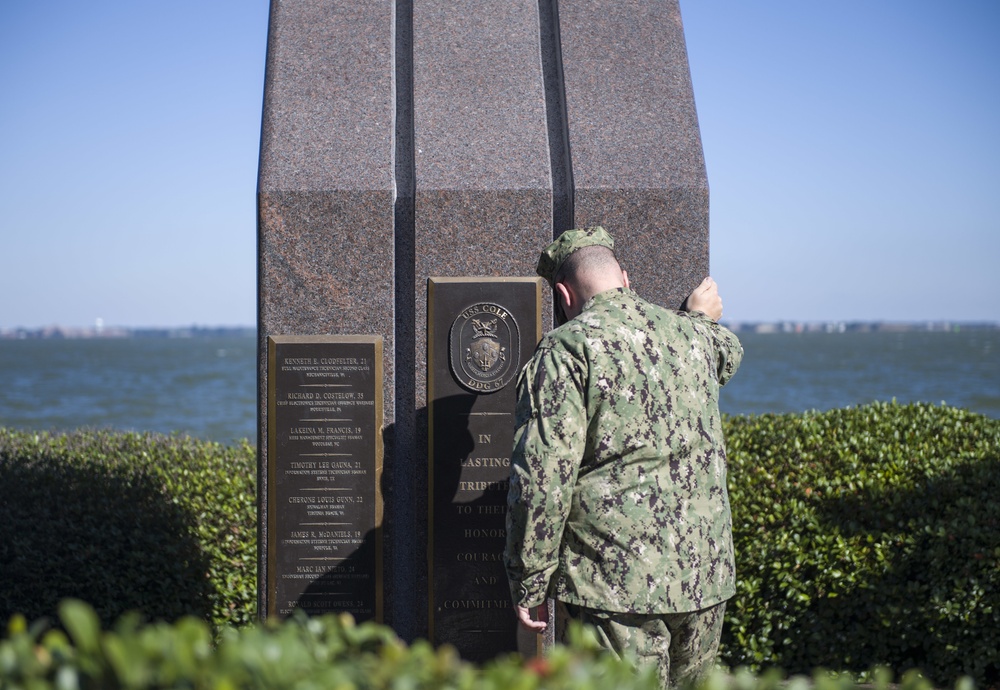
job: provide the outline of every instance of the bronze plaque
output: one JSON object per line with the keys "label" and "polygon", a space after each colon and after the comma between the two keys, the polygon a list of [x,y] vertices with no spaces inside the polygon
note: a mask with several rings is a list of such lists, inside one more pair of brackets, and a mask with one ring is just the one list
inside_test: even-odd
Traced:
{"label": "bronze plaque", "polygon": [[350,612],[356,619],[382,621],[381,522],[382,416],[382,338],[353,336],[273,336],[268,338],[268,393],[267,584],[267,616],[288,616],[298,607],[310,614]]}
{"label": "bronze plaque", "polygon": [[513,380],[519,371],[520,351],[520,335],[516,320],[509,310],[491,302],[481,302],[468,306],[452,323],[449,337],[451,370],[457,381],[465,388],[476,393],[492,393],[502,389]]}
{"label": "bronze plaque", "polygon": [[428,284],[428,350],[429,464],[430,637],[433,644],[452,643],[466,660],[481,661],[518,649],[517,626],[502,558],[505,545],[506,504],[514,426],[515,380],[523,364],[529,359],[541,334],[541,279],[430,278]]}

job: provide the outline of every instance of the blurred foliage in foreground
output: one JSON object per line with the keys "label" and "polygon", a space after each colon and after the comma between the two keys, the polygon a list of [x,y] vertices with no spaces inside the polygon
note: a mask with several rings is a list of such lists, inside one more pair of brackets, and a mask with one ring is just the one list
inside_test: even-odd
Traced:
{"label": "blurred foliage in foreground", "polygon": [[[60,607],[61,628],[43,632],[40,624],[28,628],[22,616],[11,620],[6,639],[0,640],[0,688],[43,690],[115,688],[139,690],[156,688],[294,690],[659,690],[655,673],[636,673],[629,664],[602,652],[587,631],[575,629],[570,644],[553,649],[546,657],[524,661],[513,654],[478,667],[462,661],[448,645],[434,650],[425,641],[406,646],[387,628],[370,623],[355,626],[349,615],[294,619],[280,623],[227,628],[216,641],[208,624],[197,618],[183,618],[174,623],[140,624],[136,616],[124,616],[111,630],[102,631],[97,615],[84,603],[68,599]],[[697,690],[842,690],[856,687],[849,677],[818,672],[810,679],[800,677],[783,684],[781,675],[772,672],[759,677],[741,671],[734,676],[714,674],[697,686]],[[929,681],[911,672],[895,690],[932,690]],[[875,690],[887,690],[891,676],[886,672],[876,672]],[[970,690],[975,686],[967,679],[960,680],[955,690]]]}

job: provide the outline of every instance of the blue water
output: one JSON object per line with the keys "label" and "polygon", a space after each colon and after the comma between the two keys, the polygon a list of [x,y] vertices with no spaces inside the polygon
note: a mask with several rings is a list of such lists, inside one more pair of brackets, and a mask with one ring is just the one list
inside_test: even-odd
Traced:
{"label": "blue water", "polygon": [[[0,340],[0,426],[34,430],[68,430],[86,427],[187,434],[199,438],[228,443],[244,438],[256,443],[256,339],[252,336],[78,340]],[[739,334],[747,353],[739,373],[722,391],[722,411],[734,414],[822,410],[883,400],[942,402],[1000,419],[1000,331],[964,331],[957,333],[938,332],[812,333]]]}
{"label": "blue water", "polygon": [[246,438],[256,443],[256,338],[252,336],[220,337],[51,340],[0,340],[0,426],[34,430],[68,430],[87,427],[168,433],[179,432],[203,439],[229,443]]}
{"label": "blue water", "polygon": [[879,332],[738,334],[746,352],[739,372],[722,391],[720,403],[723,412],[737,414],[823,410],[882,401],[945,403],[1000,419],[1000,330],[967,330],[958,332]]}

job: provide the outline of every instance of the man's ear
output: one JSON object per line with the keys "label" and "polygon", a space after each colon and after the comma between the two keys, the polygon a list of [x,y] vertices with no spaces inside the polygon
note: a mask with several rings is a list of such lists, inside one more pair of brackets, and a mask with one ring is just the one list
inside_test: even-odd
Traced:
{"label": "man's ear", "polygon": [[572,302],[572,296],[568,287],[565,283],[557,282],[554,286],[556,293],[556,297],[565,313],[567,311]]}
{"label": "man's ear", "polygon": [[570,319],[571,307],[574,303],[576,298],[573,289],[568,284],[559,282],[554,285],[555,293],[554,292],[555,310],[559,325],[565,323]]}
{"label": "man's ear", "polygon": [[622,275],[624,287],[630,289],[630,285],[628,276],[627,271],[623,270],[622,271]]}

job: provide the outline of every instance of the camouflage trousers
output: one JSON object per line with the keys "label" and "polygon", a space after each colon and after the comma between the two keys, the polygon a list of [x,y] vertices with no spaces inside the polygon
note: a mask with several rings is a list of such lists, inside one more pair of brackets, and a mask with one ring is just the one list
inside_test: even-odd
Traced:
{"label": "camouflage trousers", "polygon": [[593,627],[602,646],[612,651],[618,657],[632,658],[640,667],[655,666],[663,688],[677,688],[695,682],[713,669],[717,655],[724,620],[725,602],[703,610],[685,613],[655,614],[616,613],[583,608],[556,601],[557,636],[564,632],[569,618]]}

